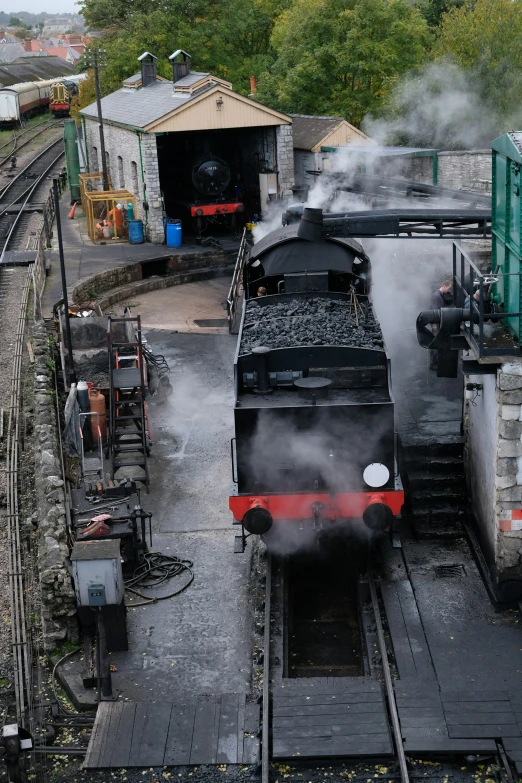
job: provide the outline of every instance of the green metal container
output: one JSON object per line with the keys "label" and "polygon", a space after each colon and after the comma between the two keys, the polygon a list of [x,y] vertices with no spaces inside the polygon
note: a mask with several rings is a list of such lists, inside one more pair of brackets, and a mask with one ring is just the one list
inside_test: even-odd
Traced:
{"label": "green metal container", "polygon": [[[522,313],[520,282],[520,275],[522,271],[522,229],[521,202],[522,132],[509,132],[494,140],[492,144],[492,273],[499,278],[493,289],[493,297],[499,303],[504,305],[504,312]],[[522,320],[520,316],[508,319],[507,326],[519,341],[522,333]]]}

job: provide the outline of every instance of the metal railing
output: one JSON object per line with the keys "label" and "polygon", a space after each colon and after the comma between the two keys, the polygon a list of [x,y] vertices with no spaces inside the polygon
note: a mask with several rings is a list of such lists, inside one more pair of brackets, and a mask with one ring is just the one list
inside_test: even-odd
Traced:
{"label": "metal railing", "polygon": [[[504,312],[490,300],[491,287],[498,282],[500,276],[518,278],[517,284],[520,285],[520,272],[507,275],[503,272],[493,274],[481,272],[468,254],[457,242],[453,242],[453,281],[454,303],[456,307],[469,307],[471,311],[470,321],[463,322],[462,328],[468,342],[478,358],[501,356],[521,356],[520,339],[513,335],[501,321],[513,318],[520,319],[520,312]],[[493,340],[491,333],[495,325],[497,327]],[[503,327],[502,333],[498,329],[499,325]]]}
{"label": "metal railing", "polygon": [[250,245],[247,239],[247,230],[245,227],[241,240],[233,276],[227,299],[227,311],[229,330],[232,333],[237,317],[237,304],[239,299],[243,293],[243,274],[245,258]]}

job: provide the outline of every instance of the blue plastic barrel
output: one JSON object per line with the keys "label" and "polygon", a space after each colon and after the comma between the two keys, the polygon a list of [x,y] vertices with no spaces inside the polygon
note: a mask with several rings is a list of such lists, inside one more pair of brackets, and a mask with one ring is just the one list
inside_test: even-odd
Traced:
{"label": "blue plastic barrel", "polygon": [[144,242],[143,222],[140,220],[129,220],[128,223],[128,228],[129,242],[132,244],[140,244]]}
{"label": "blue plastic barrel", "polygon": [[166,245],[169,247],[181,247],[182,243],[182,225],[180,220],[172,220],[172,219],[168,221],[166,228]]}

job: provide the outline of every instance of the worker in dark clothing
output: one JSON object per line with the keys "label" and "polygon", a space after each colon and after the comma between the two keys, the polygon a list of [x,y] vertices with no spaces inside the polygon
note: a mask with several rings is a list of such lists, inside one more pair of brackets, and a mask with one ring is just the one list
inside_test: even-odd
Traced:
{"label": "worker in dark clothing", "polygon": [[[438,310],[449,305],[447,298],[452,289],[453,284],[451,280],[445,280],[436,291],[432,292],[430,307],[431,310]],[[430,364],[429,366],[431,370],[437,370],[438,354],[438,350],[430,350]],[[434,323],[432,326],[432,330],[435,335],[438,330],[438,326]]]}

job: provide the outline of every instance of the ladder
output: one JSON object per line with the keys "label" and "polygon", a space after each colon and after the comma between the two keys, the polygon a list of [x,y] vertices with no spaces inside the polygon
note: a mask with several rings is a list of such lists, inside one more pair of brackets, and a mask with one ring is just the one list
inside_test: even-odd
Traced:
{"label": "ladder", "polygon": [[108,316],[108,333],[110,405],[108,436],[111,479],[119,472],[118,478],[128,477],[141,482],[149,492],[148,454],[150,453],[150,442],[147,409],[145,398],[146,386],[142,344],[141,321],[140,316],[132,317]]}

